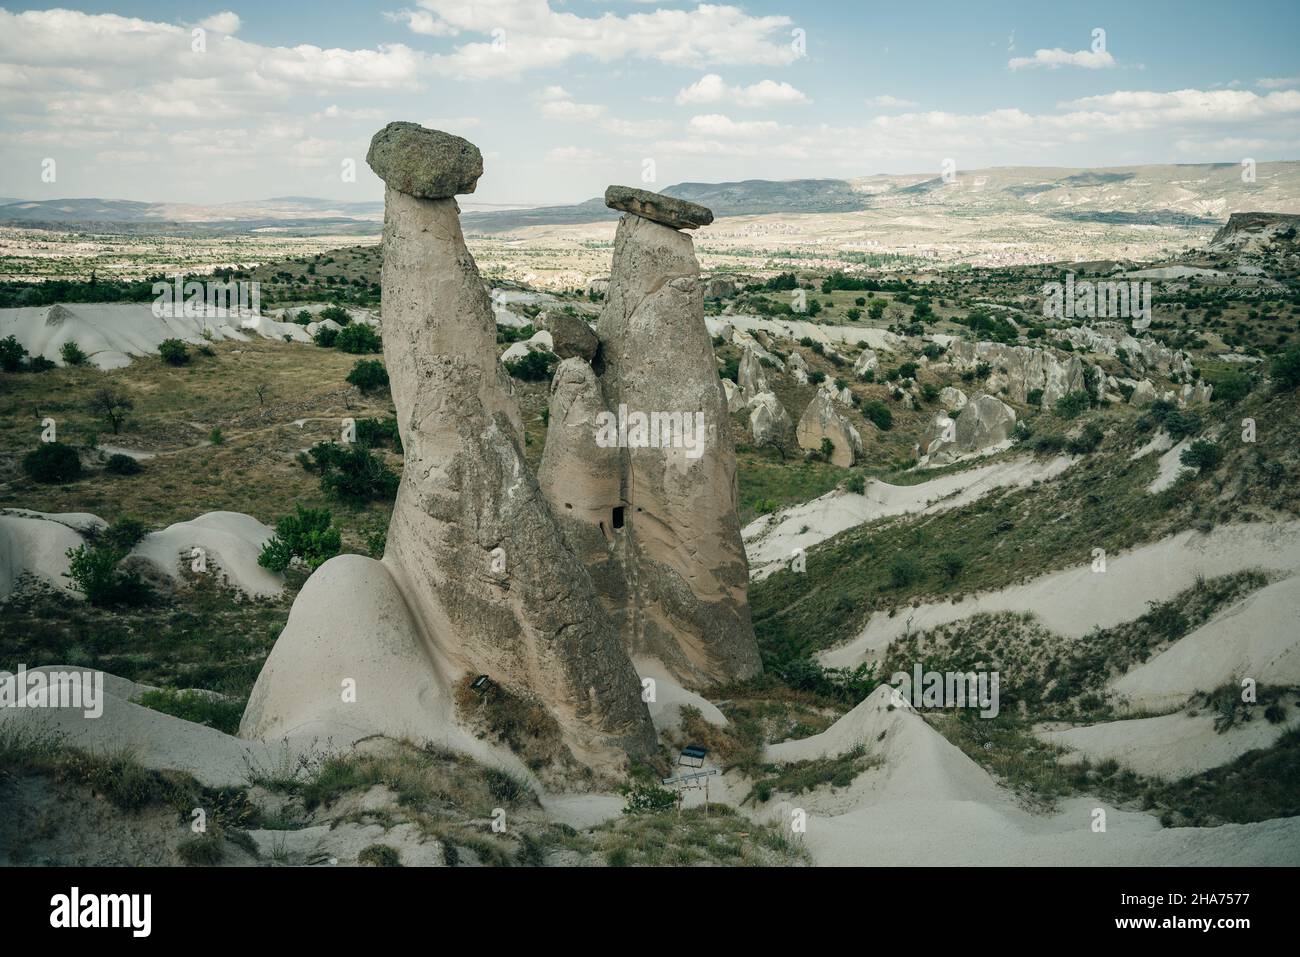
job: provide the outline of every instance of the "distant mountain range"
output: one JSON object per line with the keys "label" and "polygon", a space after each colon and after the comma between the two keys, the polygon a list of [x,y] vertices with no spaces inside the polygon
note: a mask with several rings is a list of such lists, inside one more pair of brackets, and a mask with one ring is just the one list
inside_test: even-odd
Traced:
{"label": "distant mountain range", "polygon": [[[960,215],[1021,214],[1078,222],[1148,225],[1222,225],[1232,213],[1259,210],[1300,214],[1300,162],[1258,163],[1253,182],[1245,182],[1237,163],[1121,167],[1098,170],[1068,168],[1006,167],[958,172],[953,183],[929,174],[877,175],[851,179],[749,180],[724,183],[681,183],[663,188],[662,193],[708,206],[717,217],[851,213],[870,209],[921,215],[941,210]],[[0,200],[0,224],[58,228],[106,228],[128,232],[214,233],[281,232],[299,234],[369,234],[382,229],[382,202],[349,202],[288,195],[265,200],[213,205],[144,202],[106,199]],[[616,219],[619,214],[606,208],[601,197],[570,205],[502,208],[462,200],[464,227],[471,234],[500,234],[537,226],[591,223]]]}

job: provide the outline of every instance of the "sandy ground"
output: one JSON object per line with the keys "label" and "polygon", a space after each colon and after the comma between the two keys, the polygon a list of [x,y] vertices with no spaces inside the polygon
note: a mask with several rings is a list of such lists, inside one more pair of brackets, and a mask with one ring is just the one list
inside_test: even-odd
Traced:
{"label": "sandy ground", "polygon": [[[1048,629],[1069,637],[1079,637],[1096,627],[1109,627],[1138,617],[1147,611],[1149,603],[1167,598],[1194,585],[1198,575],[1213,577],[1250,568],[1273,570],[1289,576],[1300,570],[1300,522],[1272,524],[1258,523],[1216,527],[1211,533],[1185,532],[1123,554],[1108,556],[1106,573],[1093,573],[1090,563],[1049,574],[1023,584],[967,597],[960,601],[925,604],[899,611],[894,617],[876,613],[854,639],[819,655],[822,664],[832,667],[853,666],[879,656],[889,643],[907,631],[923,631],[982,612],[1032,612]],[[1288,618],[1273,622],[1276,628],[1294,634],[1295,607]]]}
{"label": "sandy ground", "polygon": [[1214,713],[1207,711],[1195,713],[1181,712],[1155,717],[1109,722],[1088,726],[1037,732],[1042,740],[1065,747],[1094,762],[1112,759],[1141,774],[1169,779],[1178,779],[1229,763],[1251,750],[1270,747],[1289,729],[1300,726],[1300,716],[1293,697],[1287,697],[1288,721],[1272,725],[1257,712],[1250,720],[1221,733],[1214,728]]}
{"label": "sandy ground", "polygon": [[1150,493],[1157,493],[1173,485],[1180,475],[1185,471],[1191,470],[1181,464],[1180,459],[1182,452],[1188,448],[1195,439],[1189,436],[1171,447],[1160,456],[1157,474],[1146,490]]}
{"label": "sandy ground", "polygon": [[1029,485],[1036,481],[1046,481],[1064,472],[1076,459],[1064,456],[1045,461],[1020,458],[958,472],[913,485],[897,486],[870,479],[861,495],[837,489],[813,500],[757,519],[742,530],[752,579],[760,580],[790,561],[796,548],[808,549],[856,525],[900,514],[937,512],[969,504],[996,488]]}

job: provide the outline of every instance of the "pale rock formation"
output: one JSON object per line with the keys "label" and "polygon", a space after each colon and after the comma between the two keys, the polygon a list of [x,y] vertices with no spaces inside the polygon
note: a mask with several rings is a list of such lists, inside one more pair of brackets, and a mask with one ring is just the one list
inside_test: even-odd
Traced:
{"label": "pale rock formation", "polygon": [[[601,343],[598,363],[591,376],[569,369],[553,391],[551,419],[541,472],[543,488],[581,557],[633,656],[658,659],[684,685],[697,686],[749,677],[761,670],[747,603],[747,566],[739,529],[734,455],[727,441],[728,401],[717,373],[710,335],[705,324],[699,268],[690,236],[639,214],[628,214],[618,223],[609,295],[596,330]],[[588,420],[594,436],[596,417],[602,412],[621,419],[639,415],[660,425],[659,434],[636,442],[634,425],[612,451],[618,458],[614,465],[578,440],[555,434],[567,422]],[[648,210],[679,224],[705,219],[704,214],[680,210],[672,198],[636,191],[636,201],[620,208]],[[750,367],[758,367],[757,353],[751,350]],[[589,490],[585,499],[570,489]],[[675,420],[667,434],[661,426]]]}
{"label": "pale rock formation", "polygon": [[733,279],[721,277],[711,277],[704,282],[703,297],[707,300],[713,300],[734,297],[737,292],[737,286]]}
{"label": "pale rock formation", "polygon": [[729,379],[721,379],[728,413],[744,411],[747,407],[746,399],[742,390],[736,383]]}
{"label": "pale rock formation", "polygon": [[835,409],[833,400],[828,392],[818,389],[801,417],[795,431],[799,447],[820,452],[823,439],[830,439],[834,446],[831,457],[832,464],[842,467],[850,467],[864,453],[860,435],[851,423]]}
{"label": "pale rock formation", "polygon": [[592,278],[588,283],[586,289],[587,296],[603,297],[608,293],[609,282],[608,277]]}
{"label": "pale rock formation", "polygon": [[554,313],[547,316],[546,328],[550,335],[551,343],[550,351],[561,359],[578,357],[589,363],[594,359],[599,343],[595,333],[586,321],[567,313]]}
{"label": "pale rock formation", "polygon": [[1143,406],[1148,405],[1156,401],[1158,397],[1157,393],[1153,384],[1150,380],[1142,379],[1136,385],[1130,399],[1130,404],[1137,406]]}
{"label": "pale rock formation", "polygon": [[1052,350],[983,341],[977,343],[955,339],[949,346],[947,357],[955,369],[974,369],[981,361],[991,366],[997,377],[990,385],[996,384],[1011,400],[1024,403],[1032,390],[1041,389],[1043,406],[1049,406],[1065,394],[1085,390],[1084,364],[1077,356],[1060,357]]}
{"label": "pale rock formation", "polygon": [[876,372],[879,368],[879,358],[876,352],[871,349],[863,349],[855,361],[854,370],[855,375],[861,376],[868,372]]}
{"label": "pale rock formation", "polygon": [[843,388],[838,387],[833,379],[826,378],[819,384],[819,389],[827,393],[836,402],[847,407],[852,407],[853,403],[853,393],[847,386]]}
{"label": "pale rock formation", "polygon": [[[635,215],[675,229],[689,229],[710,224],[713,220],[713,213],[707,208],[688,201],[633,187],[610,185],[605,192],[605,202],[608,207]],[[616,281],[616,277],[611,277],[611,282]]]}
{"label": "pale rock formation", "polygon": [[757,353],[752,347],[745,347],[739,366],[738,377],[738,383],[743,394],[747,397],[752,397],[771,390],[768,381],[761,359]]}
{"label": "pale rock formation", "polygon": [[[496,354],[493,308],[475,264],[465,245],[454,198],[419,199],[444,192],[449,178],[466,189],[465,151],[451,154],[450,169],[429,160],[420,144],[443,142],[410,124],[391,125],[377,135],[371,152],[387,158],[373,167],[390,181],[386,191],[383,260],[384,354],[406,459],[382,560],[410,615],[438,680],[450,686],[463,677],[484,674],[509,695],[541,704],[557,722],[563,743],[576,761],[600,769],[617,769],[626,754],[645,755],[655,748],[654,732],[630,658],[583,565],[567,543],[523,455],[519,412]],[[248,718],[250,728],[328,719],[339,689],[309,691],[310,706],[299,704],[272,671],[263,675],[268,691],[255,688]],[[274,651],[289,660],[312,660],[312,652],[297,646],[322,643],[312,630],[287,628]],[[371,650],[361,644],[348,651],[357,660],[336,665],[361,671]]]}
{"label": "pale rock formation", "polygon": [[793,350],[788,357],[787,370],[797,383],[804,384],[808,383],[809,369],[806,360],[802,354],[797,350]]}
{"label": "pale rock formation", "polygon": [[766,392],[758,395],[749,400],[751,436],[756,447],[771,443],[784,444],[793,427],[791,418],[774,393]]}
{"label": "pale rock formation", "polygon": [[921,442],[922,459],[920,465],[927,466],[949,464],[964,456],[991,448],[1007,441],[1017,420],[1014,410],[994,396],[980,393],[971,399],[955,420],[944,413],[937,414]]}
{"label": "pale rock formation", "polygon": [[512,343],[502,354],[499,360],[503,363],[515,361],[523,358],[531,352],[553,352],[553,346],[551,333],[545,330],[540,330],[527,340]]}
{"label": "pale rock formation", "polygon": [[942,389],[940,393],[940,402],[944,409],[948,410],[949,412],[964,409],[968,402],[968,398],[962,390],[949,386]]}

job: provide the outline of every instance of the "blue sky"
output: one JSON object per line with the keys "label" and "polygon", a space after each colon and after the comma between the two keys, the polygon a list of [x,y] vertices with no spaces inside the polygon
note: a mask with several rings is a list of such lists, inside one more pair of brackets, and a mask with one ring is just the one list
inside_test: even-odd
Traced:
{"label": "blue sky", "polygon": [[[84,196],[211,203],[296,193],[355,201],[380,198],[380,186],[363,161],[373,131],[392,118],[431,123],[473,139],[484,151],[487,170],[474,200],[491,203],[575,201],[598,194],[610,181],[640,183],[649,166],[659,187],[680,181],[936,172],[948,157],[962,170],[995,165],[1107,166],[1150,163],[1296,159],[1300,148],[1300,4],[1260,2],[1237,8],[1212,3],[870,3],[767,0],[736,4],[577,0],[429,0],[336,4],[284,2],[250,4],[120,3],[0,8],[0,195],[34,198]],[[51,159],[57,176],[41,177]]]}

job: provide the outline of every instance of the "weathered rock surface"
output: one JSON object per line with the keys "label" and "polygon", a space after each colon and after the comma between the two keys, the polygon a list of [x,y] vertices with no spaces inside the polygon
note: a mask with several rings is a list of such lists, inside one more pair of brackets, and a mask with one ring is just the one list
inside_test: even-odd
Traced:
{"label": "weathered rock surface", "polygon": [[713,220],[713,213],[705,207],[688,201],[633,187],[610,185],[605,192],[605,204],[610,208],[630,213],[676,229],[691,229],[710,224]]}
{"label": "weathered rock surface", "polygon": [[967,404],[968,398],[962,390],[949,386],[942,389],[940,393],[940,402],[945,409],[949,411],[958,411],[964,408]]}
{"label": "weathered rock surface", "polygon": [[593,329],[583,320],[567,313],[560,312],[549,315],[546,324],[552,340],[551,351],[561,359],[579,358],[589,362],[595,357],[599,341]]}
{"label": "weathered rock surface", "polygon": [[932,466],[948,464],[964,456],[990,448],[1008,440],[1016,421],[1015,411],[994,396],[980,393],[971,399],[955,420],[944,413],[938,413],[921,441],[922,466]]}
{"label": "weathered rock surface", "polygon": [[1025,403],[1030,392],[1040,388],[1043,392],[1042,401],[1045,408],[1070,392],[1085,391],[1084,365],[1077,356],[1059,357],[1051,350],[1022,346],[1012,346],[988,341],[974,342],[955,340],[949,346],[946,357],[956,369],[972,369],[982,362],[992,367],[996,385],[1006,389],[1006,395],[1014,401]]}
{"label": "weathered rock surface", "polygon": [[805,384],[808,382],[809,370],[806,360],[802,354],[797,350],[792,350],[788,358],[787,369],[789,373],[795,381],[801,384]]}
{"label": "weathered rock surface", "polygon": [[388,187],[414,197],[429,199],[449,198],[458,194],[473,193],[483,170],[482,156],[477,147],[463,138],[408,122],[399,121],[388,124],[373,137],[367,156],[367,162]]}
{"label": "weathered rock surface", "polygon": [[728,413],[740,412],[747,408],[746,400],[743,392],[739,386],[731,380],[725,378],[721,380]]}
{"label": "weathered rock surface", "polygon": [[789,436],[793,426],[790,416],[773,392],[764,392],[749,400],[751,436],[756,447],[772,443],[783,445]]}
{"label": "weathered rock surface", "polygon": [[767,376],[757,351],[753,348],[748,346],[743,350],[738,372],[738,383],[744,395],[748,398],[770,391]]}
{"label": "weathered rock surface", "polygon": [[834,447],[831,457],[831,463],[841,467],[850,467],[863,453],[861,438],[855,427],[834,408],[834,401],[828,392],[818,389],[801,417],[796,430],[796,436],[799,447],[820,452],[823,439],[830,439]]}
{"label": "weathered rock surface", "polygon": [[712,277],[704,281],[703,297],[708,300],[729,298],[737,294],[737,283],[731,278],[719,277]]}
{"label": "weathered rock surface", "polygon": [[854,373],[860,377],[868,372],[876,372],[879,368],[879,358],[876,352],[871,349],[863,349],[855,361]]}
{"label": "weathered rock surface", "polygon": [[[734,454],[726,440],[727,404],[704,319],[699,269],[690,236],[640,216],[624,216],[617,229],[610,289],[597,331],[601,344],[597,369],[603,404],[595,402],[595,378],[568,369],[554,392],[541,480],[554,510],[586,525],[576,532],[566,519],[565,526],[633,655],[659,659],[682,683],[695,686],[753,676],[760,668],[747,602],[747,569],[738,519]],[[578,438],[556,434],[564,422],[589,420],[592,435],[600,412],[631,425],[619,437],[616,466]],[[641,415],[651,424],[650,433],[637,432],[633,416]],[[566,483],[592,492],[577,501]],[[557,475],[577,476],[586,463],[589,475],[558,481]]]}

